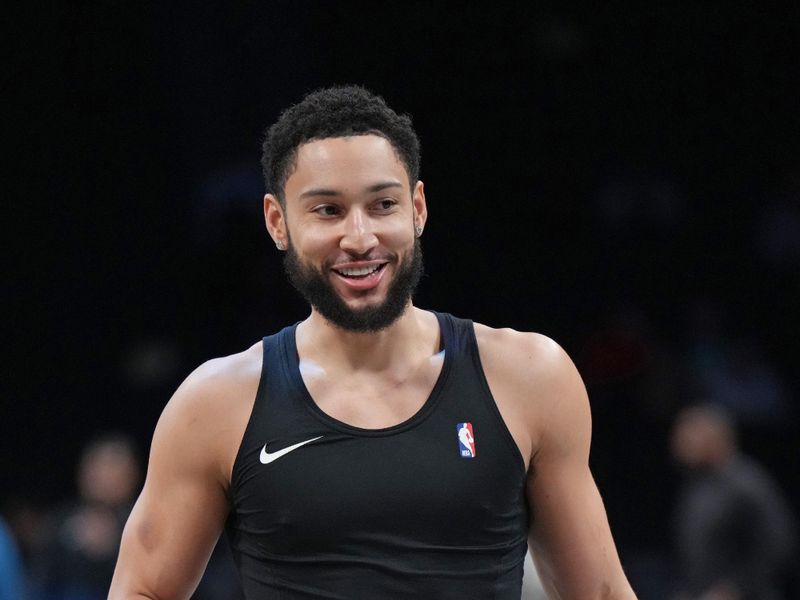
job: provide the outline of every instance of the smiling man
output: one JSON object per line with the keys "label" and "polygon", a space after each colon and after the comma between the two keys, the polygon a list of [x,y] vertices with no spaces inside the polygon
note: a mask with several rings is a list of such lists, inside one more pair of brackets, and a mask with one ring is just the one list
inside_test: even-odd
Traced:
{"label": "smiling man", "polygon": [[268,232],[285,257],[286,275],[312,307],[308,318],[260,341],[240,354],[207,362],[188,377],[165,408],[154,435],[146,484],[126,527],[110,598],[189,598],[221,531],[226,526],[247,599],[393,599],[519,599],[524,556],[529,545],[546,588],[554,598],[634,598],[621,568],[600,496],[588,467],[591,423],[586,391],[571,361],[555,343],[540,335],[490,327],[412,306],[412,294],[423,270],[420,240],[427,218],[425,190],[419,178],[419,144],[408,117],[395,114],[383,100],[356,86],[318,90],[284,112],[267,133],[262,160],[268,191],[263,205]]}

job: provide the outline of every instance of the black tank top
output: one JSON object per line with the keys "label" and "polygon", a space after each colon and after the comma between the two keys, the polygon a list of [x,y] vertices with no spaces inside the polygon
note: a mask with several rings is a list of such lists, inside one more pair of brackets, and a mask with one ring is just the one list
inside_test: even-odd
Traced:
{"label": "black tank top", "polygon": [[232,505],[227,530],[247,599],[319,599],[519,599],[528,528],[524,462],[492,398],[479,359],[472,322],[437,313],[444,355],[442,371],[427,401],[415,415],[403,423],[383,429],[365,429],[347,425],[322,412],[309,394],[300,375],[294,325],[263,340],[263,368],[255,404],[233,467],[230,495]]}

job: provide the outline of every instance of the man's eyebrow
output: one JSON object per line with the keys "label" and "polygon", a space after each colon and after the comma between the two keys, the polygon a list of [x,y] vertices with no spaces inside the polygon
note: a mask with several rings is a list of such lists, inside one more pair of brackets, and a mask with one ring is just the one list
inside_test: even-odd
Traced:
{"label": "man's eyebrow", "polygon": [[338,196],[340,193],[333,189],[323,188],[312,188],[301,193],[299,197],[301,199],[309,197],[322,196]]}
{"label": "man's eyebrow", "polygon": [[369,193],[373,193],[381,191],[388,188],[395,188],[393,187],[401,188],[403,187],[401,183],[396,181],[384,181],[386,182],[381,182],[368,187],[366,191]]}
{"label": "man's eyebrow", "polygon": [[[299,197],[301,199],[312,197],[324,196],[329,197],[339,196],[340,192],[334,189],[328,188],[312,188],[301,193]],[[365,190],[366,193],[375,193],[390,188],[401,188],[403,187],[401,183],[396,181],[384,181],[368,186]]]}

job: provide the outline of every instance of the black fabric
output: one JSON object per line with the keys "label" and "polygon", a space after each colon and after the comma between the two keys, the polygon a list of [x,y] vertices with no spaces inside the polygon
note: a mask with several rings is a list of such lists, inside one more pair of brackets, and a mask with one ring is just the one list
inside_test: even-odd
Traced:
{"label": "black fabric", "polygon": [[[296,324],[264,339],[264,366],[255,404],[233,470],[228,533],[247,599],[363,599],[385,598],[520,599],[523,563],[527,545],[528,516],[523,460],[492,398],[481,367],[472,322],[437,313],[445,358],[440,376],[424,406],[406,422],[382,430],[360,429],[336,420],[321,411],[310,396],[300,375],[295,339]],[[475,441],[475,457],[461,457],[456,425],[471,422]],[[262,449],[269,453],[322,436],[266,465],[259,462]]]}
{"label": "black fabric", "polygon": [[783,576],[793,559],[797,542],[795,520],[782,493],[770,475],[755,461],[743,455],[736,455],[720,469],[696,471],[685,482],[678,499],[675,516],[676,538],[684,589],[691,597],[700,597],[722,581],[735,587],[743,600],[778,600],[785,597],[781,590]]}

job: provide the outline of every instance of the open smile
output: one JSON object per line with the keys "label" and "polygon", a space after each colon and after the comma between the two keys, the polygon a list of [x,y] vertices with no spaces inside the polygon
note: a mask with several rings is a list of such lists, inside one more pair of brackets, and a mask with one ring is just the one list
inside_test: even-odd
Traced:
{"label": "open smile", "polygon": [[379,284],[383,276],[387,262],[376,262],[368,264],[350,264],[338,266],[331,269],[338,279],[342,282],[350,289],[359,291],[372,289]]}
{"label": "open smile", "polygon": [[344,277],[351,278],[365,278],[383,268],[386,263],[362,267],[338,268],[333,270],[338,274]]}

